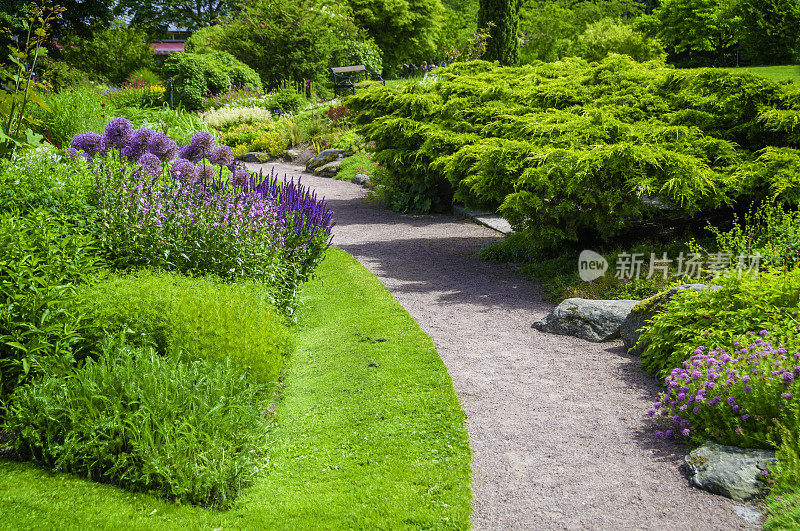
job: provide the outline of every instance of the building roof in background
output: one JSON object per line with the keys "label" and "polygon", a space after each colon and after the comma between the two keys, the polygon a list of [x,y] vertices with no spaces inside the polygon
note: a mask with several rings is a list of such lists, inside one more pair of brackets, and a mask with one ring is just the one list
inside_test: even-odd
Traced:
{"label": "building roof in background", "polygon": [[155,42],[151,44],[151,48],[155,55],[167,55],[178,52],[183,52],[185,47],[185,42]]}

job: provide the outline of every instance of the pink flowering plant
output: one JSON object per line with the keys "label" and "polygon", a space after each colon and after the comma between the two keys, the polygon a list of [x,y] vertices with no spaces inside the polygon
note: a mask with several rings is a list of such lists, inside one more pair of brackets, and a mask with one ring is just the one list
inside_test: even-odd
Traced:
{"label": "pink flowering plant", "polygon": [[794,441],[787,441],[797,450],[798,443],[796,435],[800,429],[800,391],[797,384],[800,379],[800,352],[774,346],[766,339],[768,332],[762,329],[758,334],[750,333],[743,342],[735,342],[731,352],[721,348],[708,351],[702,345],[696,348],[691,356],[665,378],[666,391],[661,394],[648,415],[657,417],[667,425],[665,430],[657,432],[657,436],[682,438],[698,444],[708,440],[743,447],[775,447],[787,442],[782,440],[785,433],[795,433]]}

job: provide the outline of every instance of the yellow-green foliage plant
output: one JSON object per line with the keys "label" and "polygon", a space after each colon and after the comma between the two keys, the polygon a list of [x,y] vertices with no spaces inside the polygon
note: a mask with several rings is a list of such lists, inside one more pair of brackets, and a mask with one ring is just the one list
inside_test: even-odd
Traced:
{"label": "yellow-green foliage plant", "polygon": [[174,273],[159,271],[142,271],[122,276],[112,275],[81,292],[80,297],[89,308],[94,321],[107,332],[115,334],[125,332],[134,344],[153,344],[160,353],[187,359],[203,359],[220,362],[230,358],[233,363],[250,371],[261,382],[274,382],[278,380],[284,358],[293,350],[294,341],[291,332],[280,315],[269,303],[267,289],[257,284],[244,283],[230,284],[208,277],[194,278]]}
{"label": "yellow-green foliage plant", "polygon": [[390,88],[376,86],[348,98],[347,105],[355,111],[361,134],[378,145],[375,159],[404,182],[434,190],[447,182],[455,188],[455,199],[476,206],[497,209],[533,242],[554,244],[586,238],[609,239],[633,220],[659,214],[654,197],[684,217],[728,206],[767,199],[800,204],[800,140],[790,124],[800,116],[800,90],[752,74],[708,69],[676,70],[656,61],[640,64],[625,56],[611,55],[598,64],[575,59],[512,68],[479,61],[459,63],[437,71],[434,82]]}

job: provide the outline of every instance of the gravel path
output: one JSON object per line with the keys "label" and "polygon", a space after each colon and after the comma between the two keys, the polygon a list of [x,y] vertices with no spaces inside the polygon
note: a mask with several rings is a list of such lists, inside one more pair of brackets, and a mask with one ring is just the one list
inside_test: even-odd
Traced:
{"label": "gravel path", "polygon": [[[474,529],[735,529],[747,527],[747,522],[734,513],[731,501],[691,488],[678,469],[685,452],[670,443],[654,439],[645,414],[659,388],[654,381],[640,372],[636,357],[628,356],[620,342],[596,344],[565,336],[546,335],[531,328],[531,323],[545,315],[554,305],[542,301],[537,286],[507,265],[479,261],[473,254],[482,246],[500,239],[495,231],[446,215],[401,215],[364,201],[365,189],[351,183],[302,174],[302,182],[326,197],[335,214],[334,245],[350,253],[377,276],[433,340],[452,377],[467,419],[473,456]],[[300,175],[293,166],[276,164],[276,172]]]}

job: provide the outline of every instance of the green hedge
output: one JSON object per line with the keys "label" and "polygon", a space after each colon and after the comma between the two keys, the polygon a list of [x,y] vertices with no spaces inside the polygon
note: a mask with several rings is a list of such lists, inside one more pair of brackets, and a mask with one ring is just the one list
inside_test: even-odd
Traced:
{"label": "green hedge", "polygon": [[84,287],[79,293],[79,303],[98,326],[96,342],[101,340],[105,332],[113,334],[127,333],[128,340],[138,345],[154,344],[158,352],[185,359],[200,359],[222,362],[229,358],[240,367],[250,370],[259,381],[273,382],[278,380],[284,358],[293,350],[294,342],[290,329],[269,302],[267,289],[263,285],[244,283],[231,284],[209,277],[194,278],[166,271],[141,271],[127,275],[112,275],[93,285]]}
{"label": "green hedge", "polygon": [[362,135],[378,144],[375,159],[405,181],[435,190],[448,181],[455,189],[455,199],[475,206],[499,209],[517,231],[524,231],[534,242],[556,244],[588,235],[602,239],[615,235],[631,221],[659,213],[646,196],[672,203],[685,217],[731,204],[770,199],[800,204],[800,135],[792,125],[800,115],[800,90],[793,85],[780,85],[757,75],[717,70],[675,70],[657,62],[640,64],[624,56],[611,55],[599,64],[576,59],[511,68],[480,61],[456,64],[438,71],[434,83],[367,89],[349,98],[347,104],[357,112]]}

